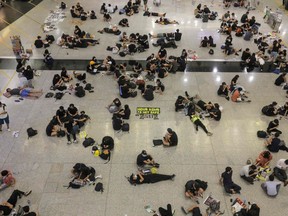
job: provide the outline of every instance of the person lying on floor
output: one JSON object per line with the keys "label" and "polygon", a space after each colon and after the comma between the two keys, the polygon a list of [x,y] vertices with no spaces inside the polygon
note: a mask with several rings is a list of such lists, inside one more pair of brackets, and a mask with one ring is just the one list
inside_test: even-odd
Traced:
{"label": "person lying on floor", "polygon": [[24,88],[20,87],[22,88],[18,88],[10,89],[12,88],[7,88],[5,93],[3,95],[9,98],[12,96],[19,96],[34,99],[38,99],[43,93],[43,89],[39,90],[27,88]]}
{"label": "person lying on floor", "polygon": [[107,28],[108,27],[101,29],[103,30],[98,30],[99,33],[103,34],[103,32],[112,34],[116,34],[117,35],[121,33],[121,32],[115,24],[111,29],[111,27]]}
{"label": "person lying on floor", "polygon": [[174,174],[170,175],[158,174],[150,174],[144,175],[141,173],[137,173],[139,174],[132,174],[129,178],[129,182],[134,185],[138,184],[142,184],[147,183],[147,184],[160,182],[160,181],[173,180],[175,180],[174,179],[176,175]]}
{"label": "person lying on floor", "polygon": [[7,201],[5,201],[0,204],[0,215],[4,215],[6,216],[10,215],[10,214],[15,206],[17,202],[23,195],[26,196],[30,195],[32,191],[31,190],[26,192],[25,192],[18,190],[14,190],[10,197]]}
{"label": "person lying on floor", "polygon": [[160,19],[155,21],[155,23],[156,23],[163,25],[174,24],[178,24],[180,23],[175,20],[171,20],[167,18],[164,18],[160,17]]}
{"label": "person lying on floor", "polygon": [[214,134],[210,132],[209,132],[205,126],[202,122],[199,115],[195,114],[197,113],[195,112],[194,111],[190,117],[190,119],[193,123],[195,125],[196,131],[198,131],[198,127],[201,127],[207,135],[207,136],[211,136]]}
{"label": "person lying on floor", "polygon": [[264,143],[267,148],[270,152],[275,152],[273,153],[279,152],[279,150],[287,151],[288,153],[288,149],[284,141],[285,140],[280,140],[279,138],[280,134],[277,132],[273,135],[275,136],[271,135],[270,135],[268,139]]}
{"label": "person lying on floor", "polygon": [[[187,215],[190,213],[191,213],[191,216],[202,216],[201,210],[200,210],[199,206],[195,205],[194,207],[194,205],[186,209],[183,207],[181,207],[182,212]],[[210,215],[207,210],[208,210],[208,208],[203,216],[210,216]],[[225,213],[219,212],[213,215],[218,216],[219,216]]]}
{"label": "person lying on floor", "polygon": [[144,12],[143,16],[148,16],[148,17],[152,16],[161,17],[165,17],[166,15],[166,13],[151,12],[149,12],[148,10]]}

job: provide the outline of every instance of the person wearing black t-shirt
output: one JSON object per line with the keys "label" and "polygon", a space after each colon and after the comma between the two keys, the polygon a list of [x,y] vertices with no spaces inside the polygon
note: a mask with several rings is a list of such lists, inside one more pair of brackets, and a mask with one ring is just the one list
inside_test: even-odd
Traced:
{"label": "person wearing black t-shirt", "polygon": [[288,153],[288,149],[284,142],[279,139],[280,134],[277,131],[274,135],[274,137],[272,136],[269,137],[266,144],[267,148],[270,152],[279,152],[279,150],[287,151]]}
{"label": "person wearing black t-shirt", "polygon": [[176,146],[178,143],[178,137],[176,133],[170,128],[168,128],[165,137],[163,137],[163,145],[168,146]]}
{"label": "person wearing black t-shirt", "polygon": [[159,164],[155,163],[155,162],[151,155],[147,154],[146,150],[143,150],[137,157],[136,164],[137,162],[137,166],[141,167],[148,166],[152,166],[159,167]]}
{"label": "person wearing black t-shirt", "polygon": [[23,196],[27,196],[31,194],[32,190],[25,192],[18,190],[14,190],[10,197],[7,201],[5,201],[0,204],[0,215],[7,215],[7,216],[11,213],[13,208],[15,207],[18,200],[19,199]]}
{"label": "person wearing black t-shirt", "polygon": [[73,139],[73,142],[76,143],[77,143],[76,134],[73,127],[77,124],[76,123],[71,117],[67,115],[63,120],[64,128],[66,129],[67,139],[68,140],[67,144],[72,144],[70,135],[72,135]]}
{"label": "person wearing black t-shirt", "polygon": [[135,185],[137,184],[141,184],[148,183],[148,184],[152,183],[156,183],[162,181],[169,180],[173,180],[176,175],[174,174],[170,175],[158,174],[150,174],[144,175],[140,173],[138,174],[132,174],[129,179],[129,181],[130,183]]}
{"label": "person wearing black t-shirt", "polygon": [[32,84],[34,76],[34,72],[30,65],[29,64],[26,68],[25,70],[24,68],[23,75],[27,80],[28,82],[28,87],[30,88],[34,88],[33,84]]}
{"label": "person wearing black t-shirt", "polygon": [[282,132],[276,128],[279,126],[279,120],[277,119],[273,119],[275,120],[270,121],[267,129],[267,133],[270,134],[273,132],[279,132],[277,133],[282,134]]}
{"label": "person wearing black t-shirt", "polygon": [[174,33],[175,41],[180,41],[182,36],[182,33],[179,32],[179,29],[176,29],[176,32]]}
{"label": "person wearing black t-shirt", "polygon": [[233,182],[232,177],[233,171],[231,167],[226,167],[225,172],[224,172],[221,174],[220,183],[223,185],[226,192],[231,194],[240,193],[241,187]]}
{"label": "person wearing black t-shirt", "polygon": [[128,120],[129,119],[131,114],[131,109],[130,111],[129,105],[125,104],[127,105],[124,105],[124,109],[121,109],[118,113],[121,118],[124,119]]}
{"label": "person wearing black t-shirt", "polygon": [[37,38],[34,43],[35,47],[38,48],[42,48],[44,45],[43,40],[42,42],[41,36],[37,36]]}
{"label": "person wearing black t-shirt", "polygon": [[209,113],[211,118],[215,119],[216,121],[220,121],[221,117],[221,112],[220,107],[218,103],[215,103],[214,105],[214,109],[213,107],[212,109]]}
{"label": "person wearing black t-shirt", "polygon": [[59,125],[62,125],[63,124],[62,119],[66,116],[66,112],[67,112],[64,108],[63,106],[60,106],[58,110],[56,112],[56,117]]}
{"label": "person wearing black t-shirt", "polygon": [[114,130],[118,131],[122,129],[123,122],[121,118],[119,118],[117,114],[113,114],[112,121],[112,125]]}
{"label": "person wearing black t-shirt", "polygon": [[68,115],[72,117],[72,118],[76,116],[78,113],[78,109],[73,105],[75,104],[70,104],[67,110]]}
{"label": "person wearing black t-shirt", "polygon": [[154,98],[153,89],[149,87],[146,87],[142,94],[143,98],[147,100],[148,101],[152,101]]}
{"label": "person wearing black t-shirt", "polygon": [[163,47],[162,46],[158,52],[158,57],[161,61],[162,59],[165,60],[167,56],[167,52],[165,48]]}
{"label": "person wearing black t-shirt", "polygon": [[208,38],[205,36],[201,42],[200,45],[200,47],[207,47],[208,45]]}
{"label": "person wearing black t-shirt", "polygon": [[276,86],[279,86],[283,84],[286,84],[286,74],[288,73],[285,72],[283,73],[281,73],[277,78],[274,83]]}

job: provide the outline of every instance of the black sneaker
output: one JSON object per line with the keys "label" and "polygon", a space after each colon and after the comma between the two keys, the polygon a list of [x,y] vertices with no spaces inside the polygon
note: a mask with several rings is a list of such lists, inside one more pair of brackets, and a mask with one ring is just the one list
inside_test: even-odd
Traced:
{"label": "black sneaker", "polygon": [[26,192],[25,191],[24,196],[27,196],[31,194],[32,192],[32,190]]}
{"label": "black sneaker", "polygon": [[189,97],[189,95],[187,91],[185,91],[185,96],[188,97]]}
{"label": "black sneaker", "polygon": [[182,205],[181,209],[183,213],[187,215],[188,213]]}

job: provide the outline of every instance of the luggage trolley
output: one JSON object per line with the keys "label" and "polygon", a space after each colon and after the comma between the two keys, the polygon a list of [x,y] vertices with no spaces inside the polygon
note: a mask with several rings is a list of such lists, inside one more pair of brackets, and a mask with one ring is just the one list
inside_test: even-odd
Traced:
{"label": "luggage trolley", "polygon": [[153,4],[158,7],[159,6],[161,5],[161,0],[153,0]]}

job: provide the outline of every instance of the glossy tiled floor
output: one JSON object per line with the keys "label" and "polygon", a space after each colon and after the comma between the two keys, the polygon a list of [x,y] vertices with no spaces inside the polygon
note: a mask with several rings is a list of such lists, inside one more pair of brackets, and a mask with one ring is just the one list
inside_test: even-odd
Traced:
{"label": "glossy tiled floor", "polygon": [[[230,209],[230,197],[225,194],[218,182],[219,176],[228,165],[234,169],[234,181],[243,187],[241,198],[258,203],[261,208],[261,215],[266,216],[287,215],[287,188],[281,188],[277,198],[272,199],[265,196],[258,181],[252,186],[242,181],[239,176],[239,171],[248,158],[255,158],[264,149],[263,141],[256,137],[256,130],[265,129],[271,119],[260,114],[261,107],[273,101],[284,104],[286,100],[284,91],[274,85],[275,74],[261,73],[241,73],[239,81],[250,93],[251,103],[236,104],[217,96],[215,92],[222,81],[229,82],[236,73],[223,73],[214,71],[210,73],[178,73],[163,79],[166,89],[163,95],[156,95],[153,102],[147,102],[139,95],[133,99],[122,100],[123,104],[129,104],[132,111],[130,123],[131,129],[130,134],[116,134],[113,130],[109,113],[104,107],[118,95],[116,81],[110,76],[88,76],[88,80],[95,86],[95,92],[81,99],[67,94],[59,101],[42,97],[37,100],[25,100],[18,103],[14,102],[15,98],[7,99],[1,96],[1,100],[8,105],[12,131],[20,131],[19,138],[14,138],[11,132],[3,131],[0,136],[0,169],[12,169],[17,179],[16,188],[34,190],[30,197],[32,208],[44,216],[87,216],[91,215],[108,216],[116,215],[141,216],[150,215],[143,209],[148,203],[155,208],[171,203],[176,210],[176,215],[183,215],[179,206],[189,206],[193,202],[184,198],[184,186],[187,180],[198,178],[209,181],[205,196],[211,192],[217,199],[221,200],[221,207],[226,210],[225,215],[232,215]],[[93,118],[84,130],[99,142],[105,134],[114,137],[116,145],[110,162],[106,164],[101,160],[92,156],[89,149],[84,149],[80,143],[67,146],[65,138],[50,138],[46,136],[45,129],[48,122],[60,105],[67,106],[73,102],[80,110],[84,110]],[[206,101],[217,102],[224,108],[220,122],[205,119],[204,124],[215,134],[208,138],[201,129],[197,134],[189,119],[182,114],[174,112],[174,103],[178,95],[183,95],[186,89],[192,95],[198,93]],[[149,185],[132,186],[123,178],[136,170],[135,160],[138,153],[144,149],[148,150],[161,165],[159,172],[166,174],[176,173],[176,180]],[[102,174],[105,190],[103,194],[94,192],[91,185],[78,190],[67,189],[62,186],[69,182],[70,170],[77,161],[95,167],[97,174]],[[26,31],[37,34],[41,27],[27,18],[23,17],[1,32],[0,56],[13,56],[6,45],[10,42],[7,37],[16,29],[23,28],[23,23],[31,23],[25,25]],[[90,49],[80,51],[68,51],[59,49],[56,45],[51,48],[57,58],[87,58],[95,54],[103,57],[105,51],[100,53],[110,42],[105,40],[101,35],[103,43],[94,54]],[[179,145],[175,148],[152,147],[152,139],[162,137],[168,127],[173,128],[179,135]],[[178,18],[180,11],[184,10],[183,19],[188,17],[191,1],[167,1],[159,9],[171,14],[171,18]],[[145,119],[141,120],[134,115],[137,106],[161,107],[161,113],[158,120]],[[15,87],[19,81],[16,73],[12,70],[0,70],[0,84],[2,92],[6,87]],[[41,76],[36,78],[34,86],[48,92],[53,74],[60,71],[41,71]],[[44,6],[54,7],[55,1],[44,1],[28,13],[43,21],[49,10]],[[196,34],[200,37],[199,28],[183,25],[182,31],[187,33],[187,40],[180,41],[186,46],[197,47],[188,36]],[[39,131],[38,135],[28,140],[26,133],[27,127],[33,127]],[[286,130],[288,123],[286,119],[281,119],[280,128],[284,132],[281,138],[287,140]],[[68,25],[69,17],[61,25],[61,32],[73,31],[73,26]],[[287,158],[287,152],[280,152],[273,155],[272,167],[279,158]],[[10,188],[0,193],[0,201],[7,199],[14,188]],[[142,15],[138,15],[130,19],[135,28]],[[145,27],[138,27],[143,33],[151,31],[150,25],[144,23]],[[26,44],[34,40],[22,34]],[[96,20],[99,24],[96,29],[103,27],[102,21]],[[25,204],[27,199],[20,199],[19,204]],[[90,1],[83,1],[83,5],[88,7]],[[240,16],[244,9],[237,9]],[[201,202],[200,208],[205,211],[205,207]],[[176,28],[172,26],[167,28],[172,31]],[[34,57],[41,57],[36,51]],[[95,29],[91,23],[91,32]],[[145,56],[133,56],[141,59]],[[238,46],[242,46],[241,40]]]}

